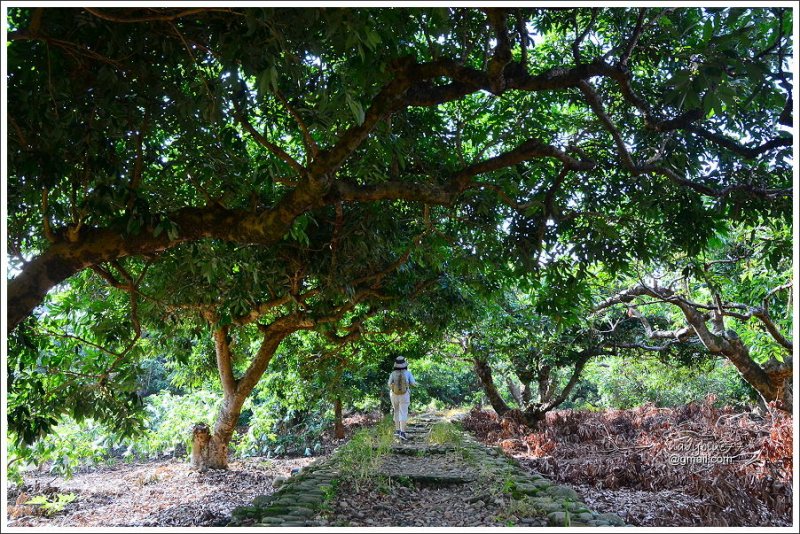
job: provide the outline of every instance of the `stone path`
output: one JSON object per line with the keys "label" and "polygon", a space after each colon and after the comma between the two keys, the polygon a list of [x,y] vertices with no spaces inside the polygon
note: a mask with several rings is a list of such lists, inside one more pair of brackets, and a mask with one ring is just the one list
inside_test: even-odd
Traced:
{"label": "stone path", "polygon": [[528,473],[497,449],[491,449],[479,443],[444,419],[434,414],[424,414],[410,420],[407,443],[388,436],[392,429],[372,429],[371,441],[351,442],[324,461],[316,462],[288,480],[276,480],[277,492],[257,497],[252,505],[235,509],[229,526],[405,526],[409,527],[508,526],[623,526],[623,521],[615,514],[600,514],[590,511],[573,488],[554,484],[542,476]]}

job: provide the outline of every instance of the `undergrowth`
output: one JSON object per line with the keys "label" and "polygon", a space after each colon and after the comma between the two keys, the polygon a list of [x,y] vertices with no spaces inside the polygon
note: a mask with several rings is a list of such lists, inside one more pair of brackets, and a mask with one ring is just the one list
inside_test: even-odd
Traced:
{"label": "undergrowth", "polygon": [[431,426],[428,438],[429,443],[436,445],[447,445],[457,447],[463,446],[464,442],[463,435],[460,429],[450,422],[443,421],[435,423]]}
{"label": "undergrowth", "polygon": [[386,417],[375,427],[362,429],[355,433],[351,440],[337,452],[337,463],[343,480],[351,483],[357,490],[374,481],[376,477],[375,473],[381,462],[384,455],[389,452],[394,440],[394,423],[390,417]]}

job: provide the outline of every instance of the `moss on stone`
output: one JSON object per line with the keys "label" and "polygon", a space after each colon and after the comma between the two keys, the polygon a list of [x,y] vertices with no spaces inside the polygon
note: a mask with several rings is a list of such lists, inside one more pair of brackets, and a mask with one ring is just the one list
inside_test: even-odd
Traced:
{"label": "moss on stone", "polygon": [[547,494],[564,500],[579,501],[580,497],[578,493],[573,489],[567,486],[555,485],[556,486],[551,486],[546,489]]}

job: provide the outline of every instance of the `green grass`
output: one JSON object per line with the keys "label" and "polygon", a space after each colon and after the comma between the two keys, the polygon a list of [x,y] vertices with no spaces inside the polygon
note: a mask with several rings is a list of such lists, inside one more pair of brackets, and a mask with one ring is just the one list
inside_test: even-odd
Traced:
{"label": "green grass", "polygon": [[505,506],[503,510],[503,517],[510,516],[515,516],[519,518],[533,518],[537,517],[541,518],[546,516],[545,511],[535,504],[529,496],[523,496],[523,498],[510,500]]}
{"label": "green grass", "polygon": [[463,446],[463,436],[461,430],[459,429],[453,424],[449,422],[439,422],[432,425],[430,431],[428,438],[429,443],[436,445],[448,445],[458,447]]}
{"label": "green grass", "polygon": [[341,482],[339,479],[334,479],[328,484],[324,487],[323,491],[324,495],[323,497],[323,501],[320,507],[321,511],[332,511],[332,503],[336,500]]}
{"label": "green grass", "polygon": [[64,510],[66,506],[74,501],[77,497],[77,495],[73,493],[65,494],[57,493],[51,499],[44,495],[36,496],[28,500],[25,504],[32,505],[36,505],[40,506],[48,516],[54,515]]}
{"label": "green grass", "polygon": [[375,469],[380,465],[382,458],[390,449],[393,443],[394,435],[394,425],[392,419],[387,417],[374,427],[358,431],[347,444],[342,447],[337,454],[337,464],[343,479],[353,483],[357,490],[365,484],[375,480]]}

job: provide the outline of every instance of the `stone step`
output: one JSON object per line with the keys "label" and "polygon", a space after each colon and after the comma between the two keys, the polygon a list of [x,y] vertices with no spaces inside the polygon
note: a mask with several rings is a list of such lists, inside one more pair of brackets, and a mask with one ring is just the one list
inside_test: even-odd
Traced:
{"label": "stone step", "polygon": [[[531,509],[534,516],[521,518],[518,526],[535,527],[555,526],[592,527],[624,526],[624,521],[614,514],[599,514],[590,510],[572,487],[558,485],[541,476],[524,472],[516,462],[508,458],[498,448],[488,448],[464,433],[463,442],[457,445],[433,445],[426,439],[432,425],[448,419],[432,416],[422,416],[410,420],[407,431],[409,441],[397,440],[387,448],[380,449],[382,456],[377,466],[371,468],[371,474],[396,482],[398,493],[426,491],[425,486],[440,491],[449,486],[457,493],[464,493],[468,502],[478,507],[502,514],[505,507],[515,501]],[[240,506],[233,511],[230,526],[254,526],[273,528],[284,526],[324,526],[344,520],[346,526],[353,515],[348,511],[337,510],[335,503],[339,496],[335,479],[342,475],[335,456],[305,468],[300,476],[288,478],[274,494],[255,497],[252,506]],[[389,519],[369,517],[370,510],[362,510],[358,520],[368,518],[367,524],[377,526],[407,526],[403,524],[383,524]],[[491,475],[491,480],[505,481],[502,495],[486,485],[486,477]]]}
{"label": "stone step", "polygon": [[420,484],[442,486],[464,484],[470,483],[475,481],[477,477],[466,475],[449,475],[431,473],[427,474],[409,473],[385,472],[378,470],[377,474],[393,480],[403,482],[407,481]]}
{"label": "stone step", "polygon": [[[415,455],[442,454],[454,452],[458,449],[454,447],[440,446],[416,446],[413,444],[395,445],[390,448],[390,452],[393,454],[407,455],[411,456]],[[373,450],[377,450],[376,446]]]}

